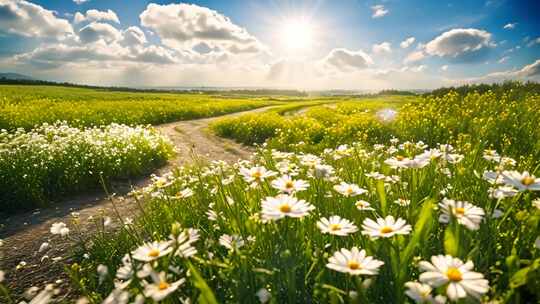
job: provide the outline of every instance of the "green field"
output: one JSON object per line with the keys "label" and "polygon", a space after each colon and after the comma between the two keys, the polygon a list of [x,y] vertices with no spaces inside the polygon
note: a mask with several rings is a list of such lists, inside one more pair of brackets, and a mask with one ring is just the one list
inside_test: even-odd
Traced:
{"label": "green field", "polygon": [[29,130],[44,123],[53,123],[57,121],[65,121],[70,125],[76,127],[104,125],[114,123],[131,125],[148,124],[154,124],[212,116],[251,109],[276,103],[269,97],[258,97],[248,98],[202,94],[121,92],[80,88],[72,88],[49,86],[30,86],[0,85],[0,129],[13,130],[17,128],[22,128]]}

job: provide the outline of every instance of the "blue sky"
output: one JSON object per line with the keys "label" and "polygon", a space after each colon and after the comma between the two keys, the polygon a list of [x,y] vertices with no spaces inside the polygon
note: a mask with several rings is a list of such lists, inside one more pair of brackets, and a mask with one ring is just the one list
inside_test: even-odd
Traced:
{"label": "blue sky", "polygon": [[24,73],[40,78],[105,85],[156,86],[264,86],[315,89],[339,88],[365,90],[387,88],[427,88],[473,82],[491,82],[509,79],[538,80],[540,76],[540,1],[420,1],[406,0],[366,1],[355,0],[329,1],[135,1],[68,0],[32,1],[0,0],[0,70]]}

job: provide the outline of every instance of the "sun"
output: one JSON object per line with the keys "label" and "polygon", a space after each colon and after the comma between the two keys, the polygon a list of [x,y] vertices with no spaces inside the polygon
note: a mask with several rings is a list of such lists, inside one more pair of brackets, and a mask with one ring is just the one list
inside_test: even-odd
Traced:
{"label": "sun", "polygon": [[280,32],[282,43],[286,49],[293,51],[305,50],[309,48],[313,45],[314,39],[314,34],[313,25],[307,20],[300,18],[294,19],[285,21],[282,26]]}

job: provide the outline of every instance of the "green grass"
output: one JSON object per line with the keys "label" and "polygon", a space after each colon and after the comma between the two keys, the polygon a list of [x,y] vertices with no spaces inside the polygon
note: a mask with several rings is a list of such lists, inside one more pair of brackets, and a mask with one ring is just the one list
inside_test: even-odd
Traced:
{"label": "green grass", "polygon": [[[256,293],[264,287],[271,295],[273,303],[316,302],[406,303],[405,282],[418,280],[420,272],[418,262],[445,253],[474,264],[474,270],[489,280],[489,290],[482,299],[498,300],[503,303],[524,303],[540,296],[535,286],[539,279],[540,249],[534,247],[540,220],[540,211],[530,202],[538,197],[537,192],[525,191],[513,197],[494,199],[487,195],[491,185],[476,174],[497,169],[498,163],[484,159],[481,145],[455,152],[465,157],[459,162],[450,162],[445,155],[432,159],[426,167],[417,169],[393,169],[384,161],[397,153],[412,157],[424,151],[422,145],[407,144],[402,148],[397,144],[374,149],[356,143],[351,147],[324,152],[317,161],[335,168],[335,175],[316,176],[308,160],[314,157],[300,154],[280,155],[262,149],[253,161],[241,163],[241,167],[263,166],[270,170],[296,174],[293,178],[308,181],[309,189],[292,194],[316,207],[304,217],[297,219],[288,217],[265,223],[261,221],[263,200],[280,192],[271,185],[272,177],[252,186],[239,173],[239,167],[220,164],[185,168],[163,177],[148,187],[135,193],[141,202],[141,217],[132,225],[115,232],[105,229],[91,239],[91,247],[80,247],[76,255],[89,254],[89,258],[79,259],[80,263],[70,271],[75,285],[92,303],[99,303],[112,292],[116,271],[122,264],[122,257],[146,242],[169,240],[169,234],[177,235],[188,228],[198,229],[201,238],[191,244],[198,252],[189,259],[169,253],[150,264],[152,271],[168,273],[168,283],[184,278],[186,282],[166,298],[167,303],[180,303],[179,299],[189,298],[196,303],[209,295],[221,303],[258,303]],[[349,249],[354,246],[365,249],[369,255],[385,263],[376,276],[353,276],[327,268],[328,258],[341,248]],[[470,230],[453,218],[449,224],[437,221],[443,210],[435,207],[445,198],[466,201],[484,210],[485,215],[477,230]],[[412,233],[377,240],[361,234],[363,221],[367,218],[374,219],[388,215],[401,218],[412,226]],[[353,222],[360,231],[344,236],[323,234],[316,225],[319,219],[336,214]],[[355,197],[345,197],[332,188],[341,181],[357,184],[368,192]],[[144,285],[153,282],[150,278],[132,279],[124,289],[131,298],[144,293]],[[224,234],[241,236],[244,245],[230,251],[218,241]],[[374,171],[393,177],[393,182],[373,179],[365,175]],[[109,272],[99,285],[96,273],[97,265],[106,265]],[[364,211],[356,209],[355,202],[360,199],[369,202],[374,210]],[[124,264],[140,270],[144,263],[128,257]],[[184,189],[192,189],[193,196],[183,198],[177,194]],[[399,199],[411,200],[407,207],[394,202]],[[434,294],[446,295],[446,287],[433,290]],[[534,170],[518,162],[516,170]],[[461,303],[475,303],[471,295]],[[201,277],[186,273],[195,269]],[[504,216],[492,217],[499,210]],[[356,299],[350,298],[351,292],[357,294]],[[503,170],[513,170],[511,165]]]}
{"label": "green grass", "polygon": [[17,128],[23,128],[28,130],[43,123],[53,123],[57,121],[65,121],[74,127],[97,126],[116,123],[131,125],[148,124],[158,124],[168,122],[214,116],[256,108],[277,103],[266,97],[224,97],[205,94],[120,92],[89,89],[46,86],[28,86],[0,85],[0,129],[13,130]]}

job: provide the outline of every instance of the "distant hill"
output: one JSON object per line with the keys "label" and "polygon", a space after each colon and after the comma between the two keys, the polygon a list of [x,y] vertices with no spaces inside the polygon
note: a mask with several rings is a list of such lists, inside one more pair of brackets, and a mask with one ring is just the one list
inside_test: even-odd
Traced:
{"label": "distant hill", "polygon": [[19,80],[35,80],[35,79],[29,76],[21,74],[15,73],[11,73],[7,72],[9,73],[0,73],[0,79]]}

